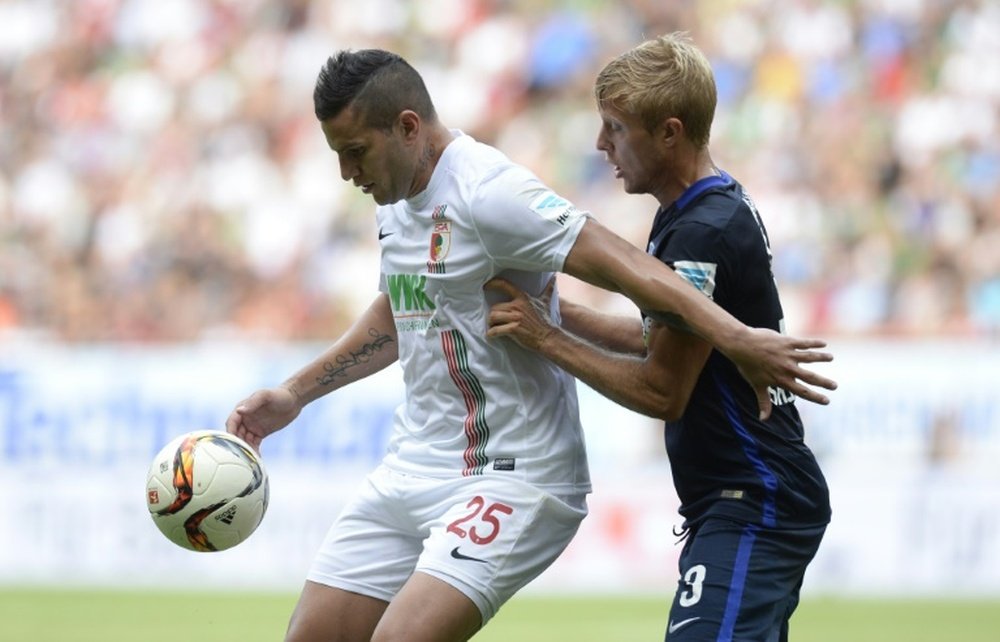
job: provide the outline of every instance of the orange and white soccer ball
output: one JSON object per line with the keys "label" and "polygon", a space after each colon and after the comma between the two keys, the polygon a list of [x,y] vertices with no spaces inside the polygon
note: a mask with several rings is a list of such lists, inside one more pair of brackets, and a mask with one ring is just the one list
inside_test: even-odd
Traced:
{"label": "orange and white soccer ball", "polygon": [[246,442],[226,432],[205,430],[186,433],[171,441],[154,458],[148,472],[146,487],[147,505],[154,523],[169,540],[182,547],[198,552],[221,551],[232,547],[247,539],[261,523],[267,508],[269,496],[269,479],[260,457]]}

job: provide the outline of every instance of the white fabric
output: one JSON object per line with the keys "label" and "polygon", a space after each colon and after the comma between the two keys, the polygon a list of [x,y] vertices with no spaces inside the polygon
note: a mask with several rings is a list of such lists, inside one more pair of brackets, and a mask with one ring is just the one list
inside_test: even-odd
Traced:
{"label": "white fabric", "polygon": [[484,625],[511,596],[550,566],[570,542],[587,513],[585,493],[560,497],[511,479],[487,476],[446,480],[409,476],[380,466],[368,476],[363,486],[327,534],[307,577],[311,581],[388,601],[392,599],[415,570],[440,578],[470,598],[481,612]]}
{"label": "white fabric", "polygon": [[486,339],[487,314],[497,295],[483,292],[483,284],[499,274],[531,294],[538,294],[564,262],[588,215],[553,193],[528,170],[511,162],[499,151],[456,131],[456,137],[445,150],[426,189],[414,198],[378,208],[377,217],[382,248],[380,289],[390,295],[399,341],[399,356],[406,384],[407,400],[397,411],[386,464],[397,471],[437,478],[473,475],[505,475],[561,494],[591,490],[574,380],[566,373],[507,339]]}

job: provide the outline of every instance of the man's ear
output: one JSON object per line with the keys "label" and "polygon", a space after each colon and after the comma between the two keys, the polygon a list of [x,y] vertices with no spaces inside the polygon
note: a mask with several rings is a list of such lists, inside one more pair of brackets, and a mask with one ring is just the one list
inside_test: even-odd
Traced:
{"label": "man's ear", "polygon": [[419,115],[415,112],[411,110],[403,110],[399,115],[397,123],[400,128],[404,138],[408,140],[412,140],[416,138],[420,131],[422,123]]}
{"label": "man's ear", "polygon": [[673,146],[677,144],[684,132],[684,125],[677,117],[671,117],[663,120],[658,129],[657,133],[661,141],[669,146]]}

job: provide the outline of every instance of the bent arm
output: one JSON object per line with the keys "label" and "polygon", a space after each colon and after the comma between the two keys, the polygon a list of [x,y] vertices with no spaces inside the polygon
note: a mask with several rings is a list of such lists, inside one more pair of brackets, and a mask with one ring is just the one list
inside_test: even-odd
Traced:
{"label": "bent arm", "polygon": [[552,333],[539,348],[539,352],[592,388],[618,404],[645,415],[669,421],[676,421],[683,415],[700,373],[711,351],[711,345],[692,335],[660,324],[653,324],[647,353],[643,356],[610,352],[588,343],[561,330]]}
{"label": "bent arm", "polygon": [[805,399],[822,404],[828,404],[830,399],[805,384],[810,384],[833,390],[837,383],[802,367],[801,363],[832,361],[832,355],[812,350],[825,346],[825,342],[787,337],[770,330],[748,328],[699,292],[657,259],[648,255],[591,219],[586,222],[564,264],[563,271],[592,284],[624,294],[649,315],[671,324],[690,329],[716,347],[733,361],[755,390],[763,419],[769,416],[771,404],[767,388],[775,384]]}
{"label": "bent arm", "polygon": [[398,347],[396,331],[388,296],[382,293],[346,333],[314,360],[286,380],[281,386],[289,389],[303,406],[330,392],[381,370],[398,360]]}
{"label": "bent arm", "polygon": [[[575,321],[598,320],[606,331],[633,329],[630,337],[604,336],[605,344],[597,345],[568,331],[566,325],[556,325],[547,315],[548,301],[532,298],[504,279],[494,279],[486,284],[487,289],[500,291],[508,296],[509,300],[495,304],[489,312],[487,336],[512,338],[527,349],[535,351],[613,401],[636,412],[672,421],[678,419],[683,414],[704,364],[711,351],[711,346],[694,335],[652,322],[649,335],[649,348],[632,349],[635,337],[642,346],[642,331],[632,319],[601,315],[581,317],[575,314],[584,308],[570,312]],[[619,351],[608,347],[607,342],[630,346],[628,351]]]}
{"label": "bent arm", "polygon": [[293,375],[279,386],[256,391],[236,406],[225,421],[227,431],[244,439],[259,452],[263,439],[290,424],[299,414],[305,405],[329,392],[380,370],[397,360],[398,352],[395,328],[387,296],[383,294],[379,296],[362,316],[337,342],[316,359]]}

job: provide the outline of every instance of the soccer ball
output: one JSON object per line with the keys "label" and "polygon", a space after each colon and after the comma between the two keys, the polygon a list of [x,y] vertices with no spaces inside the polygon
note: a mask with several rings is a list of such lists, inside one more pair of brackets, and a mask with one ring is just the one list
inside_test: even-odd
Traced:
{"label": "soccer ball", "polygon": [[167,444],[154,458],[148,472],[146,487],[147,505],[154,523],[169,540],[182,547],[198,552],[221,551],[235,546],[250,536],[262,521],[269,500],[269,480],[261,459],[246,442],[226,432],[205,430],[186,433]]}

